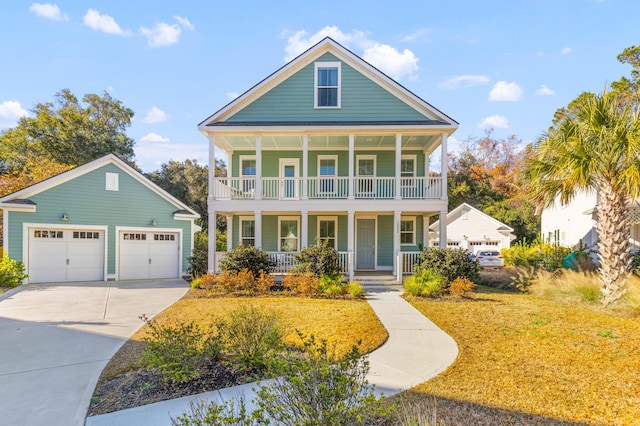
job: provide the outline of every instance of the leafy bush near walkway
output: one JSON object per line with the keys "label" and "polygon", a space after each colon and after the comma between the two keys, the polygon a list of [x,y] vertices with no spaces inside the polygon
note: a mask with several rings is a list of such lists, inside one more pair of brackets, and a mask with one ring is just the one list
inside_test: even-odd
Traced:
{"label": "leafy bush near walkway", "polygon": [[[24,264],[8,257],[5,257],[0,260],[0,286],[7,287],[15,287],[21,284],[24,279],[29,276],[23,272],[25,271]],[[0,250],[0,257],[2,254]]]}
{"label": "leafy bush near walkway", "polygon": [[420,255],[420,264],[418,269],[428,269],[444,278],[446,288],[450,282],[459,277],[465,277],[475,282],[479,277],[479,269],[477,261],[473,260],[467,250],[463,249],[454,249],[433,247],[429,247],[424,249]]}
{"label": "leafy bush near walkway", "polygon": [[271,272],[275,266],[275,262],[269,258],[268,253],[260,249],[253,246],[246,246],[239,244],[235,249],[228,251],[226,255],[221,261],[220,266],[223,271],[231,271],[240,272],[246,270],[251,271],[255,277],[258,277],[262,271],[267,273]]}

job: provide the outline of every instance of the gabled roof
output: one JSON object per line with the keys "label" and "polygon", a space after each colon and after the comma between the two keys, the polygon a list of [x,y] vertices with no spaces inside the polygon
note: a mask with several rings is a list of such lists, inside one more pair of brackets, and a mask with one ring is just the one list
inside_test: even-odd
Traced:
{"label": "gabled roof", "polygon": [[[425,120],[418,124],[425,125],[433,125],[450,129],[451,133],[458,127],[458,123],[450,117],[428,103],[369,63],[364,60],[329,37],[322,40],[279,69],[197,125],[202,134],[216,126],[246,126],[257,125],[264,126],[269,124],[264,122],[256,123],[224,123],[228,118],[232,116],[325,53],[331,53],[341,60],[385,89],[425,116]],[[278,123],[278,125],[336,125],[335,123],[325,123],[321,122],[297,123]],[[417,123],[392,123],[406,125]],[[338,123],[337,125],[343,125],[346,123]]]}
{"label": "gabled roof", "polygon": [[[496,225],[496,230],[500,231],[504,231],[513,232],[514,229],[492,217],[488,215],[476,208],[466,203],[463,203],[451,211],[447,215],[447,223],[450,223],[449,219],[454,218],[465,209],[471,211],[473,211],[488,221]],[[438,220],[428,227],[432,230],[437,231],[439,224]]]}
{"label": "gabled roof", "polygon": [[152,182],[146,177],[113,154],[109,154],[85,164],[42,181],[0,198],[0,208],[5,207],[13,207],[34,205],[33,201],[28,198],[40,193],[107,165],[112,164],[116,166],[140,183],[176,207],[180,214],[192,216],[194,219],[200,217],[198,213]]}

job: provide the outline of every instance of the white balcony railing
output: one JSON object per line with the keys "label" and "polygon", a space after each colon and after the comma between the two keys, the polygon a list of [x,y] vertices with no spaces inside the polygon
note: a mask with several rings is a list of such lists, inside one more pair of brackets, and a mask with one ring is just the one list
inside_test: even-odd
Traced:
{"label": "white balcony railing", "polygon": [[[365,177],[359,176],[353,178],[353,189],[349,187],[349,178],[345,177],[289,177],[285,178],[275,177],[262,177],[261,182],[261,198],[266,199],[276,199],[281,200],[306,198],[317,199],[345,199],[350,197],[352,192],[355,199],[396,199],[396,182],[395,177]],[[252,200],[257,198],[256,184],[257,179],[253,177],[230,178],[226,177],[215,177],[212,196],[216,199]],[[399,195],[401,199],[438,199],[442,197],[442,177],[423,177],[405,178],[400,178]],[[306,194],[303,190],[305,184],[307,189]]]}
{"label": "white balcony railing", "polygon": [[398,252],[397,257],[397,263],[399,266],[397,269],[397,282],[402,284],[403,275],[409,275],[413,274],[416,263],[417,265],[420,261],[420,256],[421,252],[417,251],[418,252]]}
{"label": "white balcony railing", "polygon": [[[274,261],[276,265],[273,270],[272,273],[280,275],[285,275],[299,264],[295,257],[299,252],[267,252],[270,259]],[[349,267],[351,263],[352,253],[346,252],[338,252],[340,269],[341,273],[345,275],[349,275]],[[227,254],[227,252],[216,252],[214,262],[214,270],[217,274],[221,272],[220,264],[221,262]]]}

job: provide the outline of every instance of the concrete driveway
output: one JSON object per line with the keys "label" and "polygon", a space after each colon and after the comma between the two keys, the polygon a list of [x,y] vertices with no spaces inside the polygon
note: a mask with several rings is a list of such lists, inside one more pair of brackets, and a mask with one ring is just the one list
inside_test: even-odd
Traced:
{"label": "concrete driveway", "polygon": [[121,346],[143,323],[138,317],[144,313],[150,318],[182,297],[188,288],[187,282],[176,280],[40,284],[25,285],[0,295],[0,423],[14,426],[23,425],[84,425],[85,415],[96,383],[103,368]]}

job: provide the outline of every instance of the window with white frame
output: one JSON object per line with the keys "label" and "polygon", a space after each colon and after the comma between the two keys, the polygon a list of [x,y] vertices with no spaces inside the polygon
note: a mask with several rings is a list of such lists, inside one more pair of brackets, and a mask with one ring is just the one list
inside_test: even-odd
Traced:
{"label": "window with white frame", "polygon": [[405,218],[400,220],[400,241],[402,245],[415,245],[416,223],[415,218]]}
{"label": "window with white frame", "polygon": [[295,252],[299,250],[299,223],[298,218],[292,217],[281,217],[279,220],[279,250],[285,252]]}
{"label": "window with white frame", "polygon": [[416,175],[416,155],[402,155],[401,162],[401,169],[402,185],[407,186],[412,185],[413,179]]}
{"label": "window with white frame", "polygon": [[356,171],[357,175],[357,191],[360,196],[364,195],[369,196],[374,195],[375,191],[375,182],[374,178],[376,173],[376,155],[360,155],[356,157],[357,167]]}
{"label": "window with white frame", "polygon": [[318,242],[321,243],[326,241],[328,246],[337,249],[337,217],[318,217]]}
{"label": "window with white frame", "polygon": [[252,217],[240,217],[239,219],[240,237],[239,242],[244,246],[255,246],[255,219]]}
{"label": "window with white frame", "polygon": [[334,193],[336,190],[336,183],[335,178],[337,175],[337,167],[338,157],[334,155],[318,155],[318,176],[323,178],[319,180],[318,192],[323,193]]}
{"label": "window with white frame", "polygon": [[315,62],[315,108],[340,108],[341,104],[341,62]]}
{"label": "window with white frame", "polygon": [[240,177],[244,179],[241,180],[241,190],[247,193],[255,191],[255,179],[257,167],[256,166],[256,156],[239,156],[240,169]]}
{"label": "window with white frame", "polygon": [[105,174],[105,178],[106,182],[105,189],[108,191],[118,191],[119,189],[119,174],[117,173],[106,172]]}

